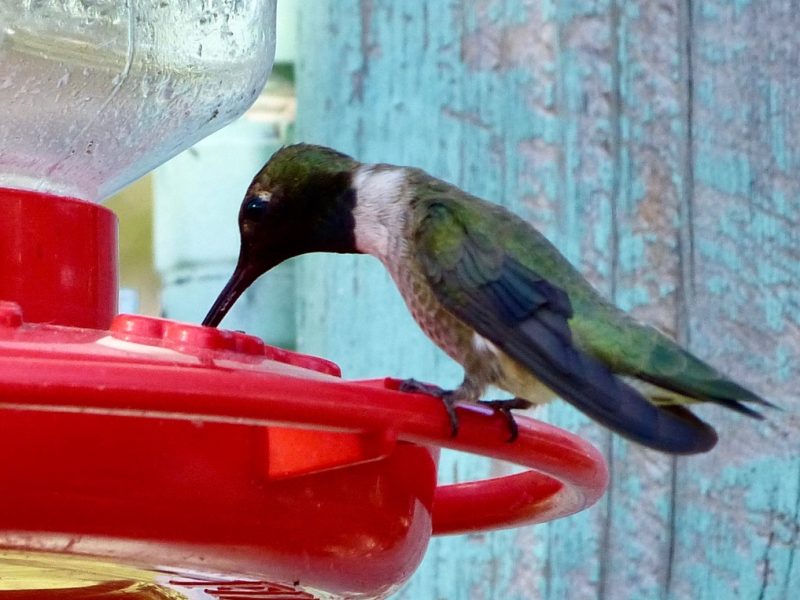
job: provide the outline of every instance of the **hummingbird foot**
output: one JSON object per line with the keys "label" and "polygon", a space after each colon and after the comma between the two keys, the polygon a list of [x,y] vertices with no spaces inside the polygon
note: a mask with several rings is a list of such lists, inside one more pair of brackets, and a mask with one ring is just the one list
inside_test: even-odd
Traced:
{"label": "hummingbird foot", "polygon": [[519,431],[518,426],[511,411],[514,409],[526,409],[532,407],[533,403],[522,398],[516,397],[510,399],[492,400],[484,400],[479,403],[489,406],[499,412],[503,414],[507,422],[510,435],[506,442],[511,443],[518,439]]}
{"label": "hummingbird foot", "polygon": [[451,437],[456,437],[458,433],[459,427],[458,417],[455,411],[455,405],[458,400],[456,391],[450,390],[446,390],[436,385],[424,383],[414,379],[404,379],[399,386],[399,390],[403,392],[414,393],[421,393],[439,398],[442,402],[445,408],[450,422],[451,430]]}
{"label": "hummingbird foot", "polygon": [[[411,393],[421,393],[439,398],[443,403],[450,421],[451,429],[451,437],[456,437],[459,429],[459,421],[455,409],[455,404],[460,401],[469,401],[476,402],[467,397],[472,390],[468,386],[463,386],[455,390],[446,390],[438,386],[413,379],[407,379],[400,382],[399,391]],[[488,406],[503,414],[508,424],[509,434],[508,443],[515,441],[519,434],[518,426],[511,411],[515,409],[526,409],[532,407],[533,403],[522,398],[517,397],[509,399],[489,400],[476,401],[480,404]]]}

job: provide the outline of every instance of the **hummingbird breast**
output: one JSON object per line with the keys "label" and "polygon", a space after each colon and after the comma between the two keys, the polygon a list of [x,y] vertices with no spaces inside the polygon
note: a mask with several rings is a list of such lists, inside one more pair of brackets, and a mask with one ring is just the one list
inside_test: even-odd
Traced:
{"label": "hummingbird breast", "polygon": [[425,333],[443,350],[452,358],[464,366],[473,362],[478,358],[475,354],[485,354],[487,351],[480,352],[473,347],[474,331],[444,308],[435,296],[422,273],[409,262],[409,268],[399,270],[394,276],[397,285],[413,317]]}
{"label": "hummingbird breast", "polygon": [[478,396],[469,400],[477,401],[488,386],[493,385],[532,402],[539,403],[549,400],[552,395],[529,371],[444,308],[435,295],[421,269],[403,248],[396,247],[394,257],[403,256],[403,260],[391,265],[385,263],[414,319],[429,338],[447,354],[465,368],[465,380],[469,380],[470,388],[478,391]]}

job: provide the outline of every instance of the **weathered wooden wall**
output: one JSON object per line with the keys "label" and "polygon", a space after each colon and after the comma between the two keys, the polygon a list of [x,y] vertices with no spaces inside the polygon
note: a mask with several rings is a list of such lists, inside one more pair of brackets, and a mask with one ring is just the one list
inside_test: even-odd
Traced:
{"label": "weathered wooden wall", "polygon": [[[674,334],[699,354],[784,407],[762,424],[707,406],[700,413],[719,427],[721,442],[711,454],[678,460],[633,446],[601,430],[566,405],[547,407],[539,416],[588,436],[607,454],[613,479],[606,499],[586,513],[545,526],[434,541],[422,567],[398,598],[420,600],[611,599],[800,599],[800,197],[800,34],[800,7],[795,1],[583,0],[314,0],[301,3],[298,55],[299,139],[331,145],[365,160],[417,165],[484,197],[501,202],[534,222],[607,294],[626,309]],[[347,376],[410,375],[452,386],[461,372],[417,331],[381,266],[365,257],[308,258],[299,266],[299,347],[338,360]],[[466,457],[448,455],[442,461],[443,477],[469,480],[504,468]]]}

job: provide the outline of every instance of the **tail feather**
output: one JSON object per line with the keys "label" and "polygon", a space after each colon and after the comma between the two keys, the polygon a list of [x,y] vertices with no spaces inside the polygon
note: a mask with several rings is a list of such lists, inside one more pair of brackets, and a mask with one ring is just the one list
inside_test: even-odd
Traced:
{"label": "tail feather", "polygon": [[[710,401],[724,406],[739,413],[758,420],[764,420],[765,416],[761,413],[736,400],[729,399],[722,401],[712,398]],[[767,406],[773,407],[771,404]]]}
{"label": "tail feather", "polygon": [[526,334],[523,343],[511,336],[501,338],[505,351],[535,373],[542,382],[557,394],[590,417],[626,438],[654,449],[673,454],[694,454],[708,451],[717,443],[717,435],[713,428],[682,407],[660,407],[655,405],[636,389],[609,371],[601,362],[569,345],[561,346],[561,352],[548,352],[551,362],[545,363],[529,340],[535,340],[538,345],[548,344],[555,345],[551,332],[534,319],[522,324]]}
{"label": "tail feather", "polygon": [[657,391],[647,394],[648,399],[662,408],[680,406],[702,402],[709,402],[721,405],[727,408],[739,413],[755,419],[762,420],[765,418],[763,414],[753,409],[737,400],[727,399],[721,401],[713,398],[698,398],[681,395],[656,388]]}
{"label": "tail feather", "polygon": [[616,331],[619,338],[626,341],[625,348],[616,354],[605,359],[614,372],[627,378],[634,378],[656,387],[645,393],[651,400],[663,406],[670,404],[688,404],[694,402],[712,402],[753,418],[762,419],[763,415],[758,410],[746,405],[768,408],[776,408],[773,404],[757,394],[732,380],[713,367],[682,347],[669,337],[654,328],[625,320],[626,330]]}
{"label": "tail feather", "polygon": [[[657,387],[672,393],[663,397],[663,404],[668,404],[675,394],[689,402],[711,402],[756,419],[763,419],[764,415],[744,403],[749,403],[768,408],[776,408],[774,404],[727,378],[715,369],[686,351],[681,349],[687,367],[679,373],[667,375],[651,371],[639,371],[636,377]],[[651,396],[654,402],[661,400],[656,393]]]}

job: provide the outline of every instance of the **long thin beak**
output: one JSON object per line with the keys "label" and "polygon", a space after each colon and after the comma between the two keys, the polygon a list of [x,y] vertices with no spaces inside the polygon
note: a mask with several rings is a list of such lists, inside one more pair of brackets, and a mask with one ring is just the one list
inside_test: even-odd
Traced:
{"label": "long thin beak", "polygon": [[242,267],[242,261],[240,261],[231,277],[219,295],[204,319],[201,325],[215,327],[219,324],[240,296],[257,278],[260,273],[255,269],[247,267]]}

